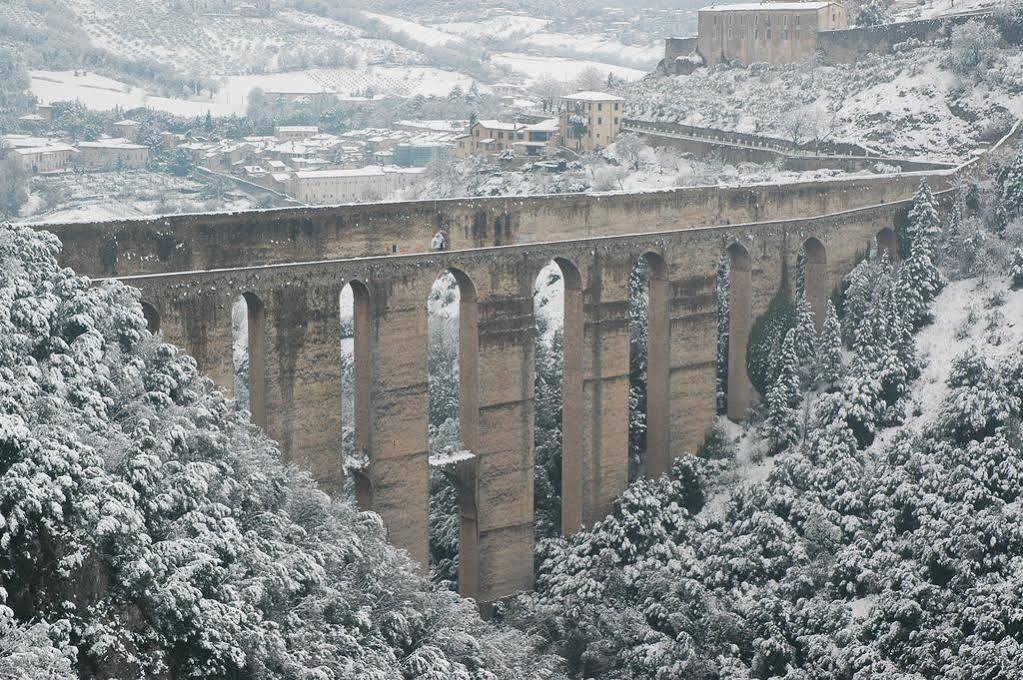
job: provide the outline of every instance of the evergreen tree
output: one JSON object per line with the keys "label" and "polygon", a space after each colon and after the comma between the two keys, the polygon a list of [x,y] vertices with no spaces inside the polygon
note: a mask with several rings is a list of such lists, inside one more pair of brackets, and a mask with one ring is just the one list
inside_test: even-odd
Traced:
{"label": "evergreen tree", "polygon": [[797,329],[790,329],[783,342],[778,363],[778,375],[767,396],[768,415],[765,424],[764,435],[769,445],[770,454],[776,454],[799,442],[801,417],[800,408],[800,385],[798,372],[799,360],[796,350]]}
{"label": "evergreen tree", "polygon": [[1008,215],[1014,215],[1023,212],[1023,149],[1017,155],[1000,182],[1000,197],[1002,201],[1002,207]]}
{"label": "evergreen tree", "polygon": [[841,333],[841,325],[833,304],[830,300],[827,305],[823,326],[817,352],[816,378],[820,384],[828,388],[837,384],[842,377],[843,371],[841,348],[842,344]]}
{"label": "evergreen tree", "polygon": [[876,260],[867,258],[859,262],[844,279],[846,284],[843,309],[843,328],[847,334],[844,339],[849,346],[854,344],[856,332],[872,303],[873,291],[877,280],[887,270],[891,268],[886,252],[882,252],[880,259]]}
{"label": "evergreen tree", "polygon": [[817,352],[817,334],[812,310],[804,292],[798,296],[796,305],[795,350],[801,366],[805,372],[811,374],[807,377],[812,378]]}
{"label": "evergreen tree", "polygon": [[[905,223],[899,226],[905,229],[905,238],[899,241],[900,256],[904,258],[903,267],[909,270],[907,274],[911,285],[919,291],[921,299],[925,303],[933,299],[942,288],[942,277],[936,265],[935,257],[937,240],[941,232],[940,223],[934,199],[926,180],[922,180],[914,197],[912,207]],[[903,254],[904,244],[907,252]]]}

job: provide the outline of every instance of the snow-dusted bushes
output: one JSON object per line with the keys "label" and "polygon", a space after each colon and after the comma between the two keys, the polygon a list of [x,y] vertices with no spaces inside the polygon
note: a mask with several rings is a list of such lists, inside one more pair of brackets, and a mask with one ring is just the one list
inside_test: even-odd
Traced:
{"label": "snow-dusted bushes", "polygon": [[[796,330],[789,331],[782,348],[779,375],[769,398],[768,436],[776,407],[783,410],[798,399],[811,402],[797,425],[806,435],[784,440],[766,479],[723,489],[722,461],[693,457],[678,460],[670,476],[633,483],[608,519],[567,539],[545,542],[538,550],[537,592],[519,599],[509,616],[546,636],[579,677],[634,678],[716,677],[725,678],[1015,678],[1022,673],[1023,534],[1019,490],[1023,477],[1023,440],[1019,428],[1023,380],[1023,353],[1018,346],[996,362],[973,350],[953,360],[939,406],[909,427],[870,444],[874,432],[905,417],[908,391],[918,366],[912,335],[913,311],[904,299],[909,288],[922,298],[932,278],[903,275],[882,253],[860,264],[854,281],[859,291],[846,291],[846,317],[840,322],[830,303],[818,346],[817,378],[829,376],[816,390],[799,391],[794,370]],[[853,360],[845,367],[840,347],[841,325],[852,325]],[[908,230],[910,258],[922,233],[918,223]],[[989,305],[1005,304],[1004,294],[991,294]],[[707,497],[724,495],[724,502],[705,503]],[[920,198],[915,215],[925,214]]]}
{"label": "snow-dusted bushes", "polygon": [[[472,607],[449,592],[430,590],[404,556],[388,546],[378,516],[326,498],[305,474],[281,464],[277,450],[197,373],[195,362],[147,333],[136,292],[116,284],[93,285],[56,265],[57,239],[25,228],[0,227],[0,584],[13,617],[0,621],[0,668],[6,661],[4,649],[30,647],[33,663],[60,665],[52,646],[68,657],[77,648],[78,670],[84,677],[263,677],[268,678],[543,677],[553,664],[521,636],[480,622]],[[51,621],[47,641],[28,622]]]}

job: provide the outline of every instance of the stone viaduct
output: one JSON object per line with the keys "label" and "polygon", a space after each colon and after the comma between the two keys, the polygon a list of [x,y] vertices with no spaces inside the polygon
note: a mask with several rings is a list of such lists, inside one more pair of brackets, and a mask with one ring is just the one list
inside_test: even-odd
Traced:
{"label": "stone viaduct", "polygon": [[[801,184],[690,188],[648,193],[469,199],[182,216],[92,224],[47,225],[64,241],[63,263],[95,278],[117,278],[141,289],[149,326],[193,355],[201,369],[228,394],[233,388],[231,308],[241,293],[248,305],[252,418],[280,443],[286,458],[310,470],[324,490],[335,494],[342,485],[339,293],[350,283],[355,296],[355,447],[369,461],[355,476],[359,504],[380,514],[392,541],[425,566],[428,560],[427,295],[440,272],[453,272],[460,287],[460,416],[462,440],[475,458],[457,464],[460,498],[460,592],[486,602],[532,587],[533,564],[534,319],[532,290],[539,270],[554,260],[565,278],[563,528],[567,533],[604,517],[628,482],[629,273],[641,257],[650,263],[648,467],[651,476],[668,470],[672,457],[696,450],[715,417],[716,267],[722,253],[730,254],[733,274],[728,414],[742,419],[754,395],[744,369],[749,326],[785,283],[802,247],[808,252],[807,287],[816,311],[876,237],[884,247],[894,248],[894,228],[923,176],[937,192],[951,188],[957,172],[936,171]],[[450,236],[450,251],[429,252],[431,237],[440,228]]]}

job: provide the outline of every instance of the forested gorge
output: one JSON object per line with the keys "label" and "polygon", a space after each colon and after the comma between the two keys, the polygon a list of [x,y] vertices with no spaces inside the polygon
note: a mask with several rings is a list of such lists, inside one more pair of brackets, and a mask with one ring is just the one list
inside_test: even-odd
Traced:
{"label": "forested gorge", "polygon": [[[1023,156],[993,158],[990,176],[939,200],[922,184],[898,237],[898,258],[874,246],[834,294],[820,323],[813,318],[799,271],[759,326],[747,360],[765,397],[744,428],[721,420],[700,452],[676,460],[668,476],[643,479],[644,299],[649,272],[634,271],[629,454],[635,479],[606,519],[567,538],[560,537],[561,357],[557,302],[563,274],[553,265],[538,280],[536,350],[536,590],[499,606],[490,623],[450,590],[457,578],[457,504],[448,480],[438,468],[431,486],[432,584],[417,575],[406,557],[388,546],[379,517],[319,493],[307,474],[280,463],[278,450],[196,370],[195,362],[147,331],[136,291],[118,284],[95,285],[56,264],[59,245],[53,236],[9,225],[0,228],[0,677],[333,678],[830,678],[1018,678],[1023,672],[1023,535],[1019,488],[1023,473],[1023,347],[1007,316],[1017,307],[1008,284],[1023,284]],[[456,286],[443,277],[425,303],[431,310],[431,454],[458,452]],[[920,354],[917,339],[942,323],[941,290],[951,281],[977,300],[978,309],[954,335],[956,356]],[[718,276],[721,361],[726,361],[728,268]],[[938,397],[918,390],[925,373],[942,368]]]}

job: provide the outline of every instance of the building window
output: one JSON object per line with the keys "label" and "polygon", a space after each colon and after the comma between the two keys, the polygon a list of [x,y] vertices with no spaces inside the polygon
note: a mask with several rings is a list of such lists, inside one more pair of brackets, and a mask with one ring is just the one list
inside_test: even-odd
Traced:
{"label": "building window", "polygon": [[598,125],[601,125],[602,123],[602,117],[598,117],[597,121]]}
{"label": "building window", "polygon": [[783,28],[788,26],[788,15],[785,15],[781,18],[783,19],[782,24]]}
{"label": "building window", "polygon": [[782,32],[781,30],[781,36],[780,36],[782,40],[787,40],[788,38],[788,32],[787,30],[783,30]]}
{"label": "building window", "polygon": [[598,111],[602,111],[602,103],[598,103],[597,105],[597,109]]}
{"label": "building window", "polygon": [[800,38],[801,31],[797,29],[795,32],[795,38],[797,41],[801,39]]}
{"label": "building window", "polygon": [[755,15],[754,18],[754,26],[759,25],[759,15]]}
{"label": "building window", "polygon": [[796,15],[795,18],[795,25],[798,26],[800,25],[801,17],[798,15]]}
{"label": "building window", "polygon": [[620,118],[616,117],[614,119],[614,124],[617,125],[619,124],[619,119]]}
{"label": "building window", "polygon": [[739,18],[739,24],[741,25],[745,25],[745,16],[743,15],[742,14]]}
{"label": "building window", "polygon": [[754,40],[760,39],[759,38],[759,30],[754,30],[753,34]]}
{"label": "building window", "polygon": [[767,33],[766,36],[768,40],[772,39],[772,31],[769,27],[769,29],[767,29]]}

